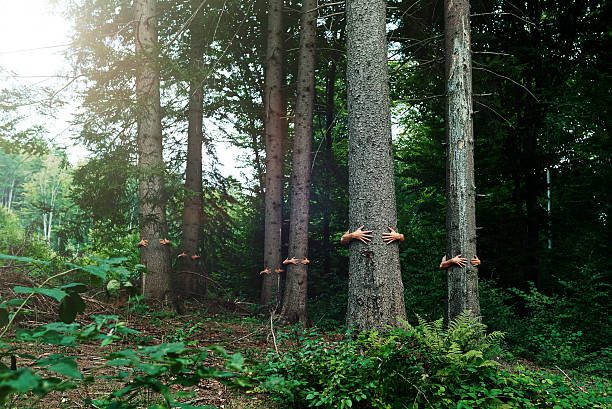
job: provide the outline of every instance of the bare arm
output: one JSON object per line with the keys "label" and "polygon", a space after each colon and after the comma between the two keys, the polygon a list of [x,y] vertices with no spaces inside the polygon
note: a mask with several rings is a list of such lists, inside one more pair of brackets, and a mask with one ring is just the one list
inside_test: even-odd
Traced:
{"label": "bare arm", "polygon": [[340,242],[345,244],[350,243],[351,240],[356,239],[366,244],[371,241],[372,235],[371,236],[372,231],[366,231],[362,230],[365,226],[363,225],[351,233],[348,231],[343,235]]}
{"label": "bare arm", "polygon": [[460,267],[464,267],[467,263],[467,259],[462,257],[460,253],[459,255],[454,257],[449,260],[446,259],[445,255],[442,260],[440,265],[440,269],[446,269],[453,265],[456,265]]}

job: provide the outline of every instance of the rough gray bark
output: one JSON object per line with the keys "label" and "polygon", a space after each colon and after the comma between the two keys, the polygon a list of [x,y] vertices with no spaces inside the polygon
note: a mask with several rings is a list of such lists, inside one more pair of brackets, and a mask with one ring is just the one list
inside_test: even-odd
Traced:
{"label": "rough gray bark", "polygon": [[268,14],[267,48],[264,92],[265,115],[264,119],[266,151],[265,229],[264,242],[264,267],[269,273],[263,275],[262,286],[260,301],[262,305],[270,305],[279,301],[280,277],[275,271],[281,268],[282,191],[283,155],[284,136],[287,128],[286,109],[286,99],[284,94],[283,49],[283,0],[270,0]]}
{"label": "rough gray bark", "polygon": [[[313,125],[313,111],[315,92],[315,71],[317,0],[303,0],[302,5],[299,58],[298,63],[297,96],[295,115],[295,127],[292,163],[290,228],[288,257],[302,260],[308,257],[308,248],[309,215],[310,193],[312,129]],[[300,322],[308,324],[307,295],[307,273],[309,266],[300,263],[287,265],[287,270],[283,303],[281,314],[285,320],[291,323]]]}
{"label": "rough gray bark", "polygon": [[[446,245],[446,257],[449,259],[460,254],[469,260],[476,255],[475,190],[474,175],[474,147],[473,128],[471,47],[469,13],[469,0],[446,0],[445,15],[447,110],[446,138],[447,144],[446,196],[447,200],[446,230],[447,234]],[[470,310],[473,316],[480,316],[478,289],[478,271],[469,262],[466,267],[453,266],[447,269],[447,298],[446,321],[448,322],[464,311]]]}
{"label": "rough gray bark", "polygon": [[136,55],[139,62],[136,77],[136,94],[139,114],[138,123],[139,210],[141,238],[148,240],[148,246],[141,248],[141,262],[150,272],[143,277],[142,291],[145,296],[156,299],[165,298],[170,288],[170,256],[168,248],[158,242],[167,237],[167,230],[163,184],[164,165],[162,153],[162,140],[159,77],[159,70],[157,66],[157,37],[156,0],[137,0],[134,2],[136,27]]}
{"label": "rough gray bark", "polygon": [[400,325],[399,319],[405,319],[406,315],[397,243],[386,245],[381,238],[388,226],[396,228],[397,215],[396,210],[393,167],[387,57],[386,22],[386,0],[347,0],[347,72],[348,94],[349,161],[349,221],[351,231],[363,225],[374,234],[372,242],[367,245],[355,240],[350,243],[349,292],[347,324],[361,330],[387,330],[388,325],[395,326]]}
{"label": "rough gray bark", "polygon": [[[190,93],[188,117],[188,138],[183,219],[182,251],[187,255],[179,258],[179,268],[181,289],[184,296],[192,296],[205,293],[205,281],[202,282],[202,286],[198,287],[199,261],[191,256],[201,256],[199,249],[199,237],[202,226],[202,208],[203,204],[202,191],[202,152],[203,130],[203,90],[201,82],[197,75],[203,64],[204,36],[204,28],[197,15],[190,27],[191,41],[190,58],[191,70]],[[201,2],[200,0],[191,0],[193,10],[196,11]]]}

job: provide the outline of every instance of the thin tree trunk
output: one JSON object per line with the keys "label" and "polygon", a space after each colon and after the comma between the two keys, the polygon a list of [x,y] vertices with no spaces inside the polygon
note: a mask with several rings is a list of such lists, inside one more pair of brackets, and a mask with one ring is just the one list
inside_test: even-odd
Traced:
{"label": "thin tree trunk", "polygon": [[[203,64],[204,34],[204,28],[197,15],[190,27],[191,38],[190,61],[192,70],[191,75],[188,120],[188,139],[183,220],[182,251],[188,255],[179,258],[179,271],[181,275],[182,291],[184,296],[193,296],[201,292],[205,293],[206,280],[203,280],[202,287],[198,288],[198,261],[191,256],[201,256],[199,249],[199,233],[202,227],[202,208],[203,204],[202,177],[203,110],[203,89],[200,80],[197,75]],[[201,0],[191,0],[193,10],[197,10]]]}
{"label": "thin tree trunk", "polygon": [[260,301],[262,305],[270,305],[279,301],[280,277],[275,271],[281,268],[282,196],[283,155],[284,136],[287,128],[286,107],[286,100],[284,92],[285,82],[283,67],[283,0],[270,0],[269,4],[266,67],[264,88],[265,96],[264,103],[265,107],[266,179],[265,202],[264,270],[270,272],[263,275],[262,286]]}
{"label": "thin tree trunk", "polygon": [[163,191],[163,176],[165,167],[163,162],[159,73],[156,56],[158,52],[157,37],[156,0],[136,0],[134,4],[137,25],[135,42],[136,46],[136,55],[139,62],[136,74],[136,94],[139,114],[138,121],[138,157],[139,179],[139,213],[141,238],[148,240],[148,246],[141,248],[141,261],[149,272],[143,276],[142,292],[145,296],[156,299],[164,299],[170,288],[170,259],[169,250],[158,241],[167,238],[167,229],[165,209],[165,195]]}
{"label": "thin tree trunk", "polygon": [[10,213],[12,207],[13,195],[15,183],[15,179],[12,179],[11,185],[8,196],[8,202],[7,209]]}
{"label": "thin tree trunk", "polygon": [[334,122],[335,98],[336,65],[335,61],[331,61],[327,76],[326,89],[326,128],[325,132],[324,171],[324,186],[323,231],[323,271],[325,275],[329,275],[331,268],[331,244],[330,240],[331,202],[331,183],[333,155],[332,146],[332,130]]}
{"label": "thin tree trunk", "polygon": [[[317,0],[303,0],[302,5],[299,58],[298,63],[297,93],[294,142],[292,165],[290,229],[289,240],[289,258],[293,257],[300,260],[307,258],[308,250],[309,214],[311,169],[311,155],[314,99],[315,95],[315,65],[316,43]],[[307,295],[307,275],[308,265],[300,263],[287,265],[287,271],[283,304],[281,314],[289,323],[302,322],[308,325]]]}
{"label": "thin tree trunk", "polygon": [[347,63],[349,154],[349,217],[350,229],[354,230],[363,224],[367,230],[372,230],[374,236],[371,243],[367,245],[353,239],[350,245],[349,283],[347,324],[361,330],[375,329],[385,331],[388,327],[400,325],[400,319],[405,319],[406,315],[399,259],[399,249],[397,244],[386,245],[381,238],[388,226],[395,229],[397,221],[393,166],[387,56],[386,21],[386,0],[347,0]]}
{"label": "thin tree trunk", "polygon": [[258,192],[260,196],[263,195],[264,183],[265,176],[261,161],[260,152],[259,154],[258,136],[256,132],[254,132],[255,128],[254,121],[252,119],[250,128],[253,130],[252,135],[252,148],[254,152],[255,158],[255,167],[257,174],[257,179],[259,183]]}
{"label": "thin tree trunk", "polygon": [[[447,124],[446,128],[447,148],[446,192],[447,202],[446,229],[446,257],[449,259],[460,254],[464,257],[470,259],[476,255],[475,189],[474,178],[474,146],[473,127],[471,49],[469,11],[469,0],[446,0],[445,15],[446,74],[447,84]],[[452,266],[447,271],[447,301],[446,318],[448,322],[466,310],[470,310],[473,316],[479,316],[480,312],[478,289],[478,270],[468,262],[467,267]]]}

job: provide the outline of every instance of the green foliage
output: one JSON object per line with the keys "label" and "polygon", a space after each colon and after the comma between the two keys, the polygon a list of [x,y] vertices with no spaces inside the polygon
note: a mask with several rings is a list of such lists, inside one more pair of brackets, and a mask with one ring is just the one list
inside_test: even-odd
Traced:
{"label": "green foliage", "polygon": [[[126,258],[110,259],[96,259],[97,264],[81,266],[69,263],[71,269],[51,276],[37,287],[16,286],[13,290],[16,294],[28,294],[25,299],[6,300],[0,303],[0,316],[4,329],[0,334],[0,357],[25,358],[35,360],[28,368],[12,368],[0,363],[0,403],[6,402],[9,397],[23,396],[29,392],[43,397],[50,392],[80,387],[84,384],[95,383],[95,378],[79,367],[75,357],[60,351],[38,359],[20,351],[20,344],[35,344],[77,348],[80,343],[98,341],[101,348],[126,338],[138,336],[138,332],[129,328],[115,316],[98,315],[89,317],[94,321],[88,324],[74,323],[77,314],[84,311],[85,305],[79,294],[88,289],[84,284],[73,282],[64,285],[54,284],[54,280],[75,270],[79,270],[100,280],[116,276],[116,280],[129,275],[129,270],[122,265]],[[144,403],[138,398],[152,392],[160,397],[158,404],[151,400],[143,404],[161,408],[197,408],[180,402],[184,395],[174,392],[174,386],[195,386],[203,379],[216,379],[230,386],[244,387],[249,385],[242,355],[238,353],[230,355],[222,347],[212,346],[206,349],[191,350],[188,343],[174,342],[122,350],[115,349],[106,356],[103,366],[111,370],[103,379],[116,381],[123,386],[104,397],[95,400],[87,399],[85,404],[103,408],[137,409]],[[33,295],[48,297],[59,302],[59,316],[63,322],[55,322],[32,328],[18,328],[15,334],[15,345],[1,340]],[[225,361],[224,369],[209,366],[207,361],[212,352]],[[25,257],[0,255],[4,260],[49,264]],[[185,340],[198,330],[199,325],[195,324],[182,336],[177,332],[177,339]]]}
{"label": "green foliage", "polygon": [[553,406],[562,407],[605,407],[607,392],[595,389],[584,393],[561,377],[545,373],[530,372],[521,367],[510,372],[497,368],[497,363],[491,359],[499,350],[499,343],[503,336],[500,332],[485,333],[485,326],[465,313],[452,322],[447,330],[442,328],[442,320],[430,321],[419,319],[419,325],[414,327],[406,323],[406,328],[393,330],[385,334],[362,333],[354,337],[349,336],[338,342],[326,342],[314,333],[303,333],[290,339],[296,347],[281,355],[270,354],[267,361],[257,368],[261,382],[257,389],[270,393],[278,401],[294,407],[383,408],[388,409],[411,407],[452,408],[532,408]]}

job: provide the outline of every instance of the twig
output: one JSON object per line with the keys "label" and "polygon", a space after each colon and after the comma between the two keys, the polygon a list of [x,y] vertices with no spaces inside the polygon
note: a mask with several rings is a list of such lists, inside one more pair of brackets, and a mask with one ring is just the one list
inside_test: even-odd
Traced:
{"label": "twig", "polygon": [[491,111],[504,121],[512,128],[514,129],[515,127],[511,122],[493,108],[483,103],[476,100],[472,101],[476,104],[480,105],[490,110]]}
{"label": "twig", "polygon": [[[13,314],[6,325],[4,329],[0,334],[0,340],[10,327],[13,322],[18,314],[29,300],[35,293],[33,292],[28,295]],[[40,288],[53,279],[67,274],[73,271],[80,269],[81,268],[75,268],[59,273],[48,278],[36,288]]]}
{"label": "twig", "polygon": [[479,13],[471,14],[470,17],[484,16],[491,15],[501,15],[499,16],[505,15],[509,15],[515,17],[520,20],[526,23],[531,25],[536,26],[536,24],[529,20],[518,15],[514,13],[508,12],[489,12],[485,13]]}
{"label": "twig", "polygon": [[270,315],[270,324],[271,332],[273,339],[274,346],[276,351],[277,355],[279,355],[276,339],[273,326],[273,319],[274,313],[273,311]]}
{"label": "twig", "polygon": [[526,91],[534,98],[536,102],[540,102],[538,98],[525,86],[514,80],[509,77],[503,75],[483,67],[475,67],[474,65],[473,69],[485,71],[497,76],[508,80],[522,88]]}
{"label": "twig", "polygon": [[556,368],[563,373],[568,380],[569,380],[576,386],[584,393],[586,394],[588,392],[579,385],[564,371],[557,365],[555,365]]}

